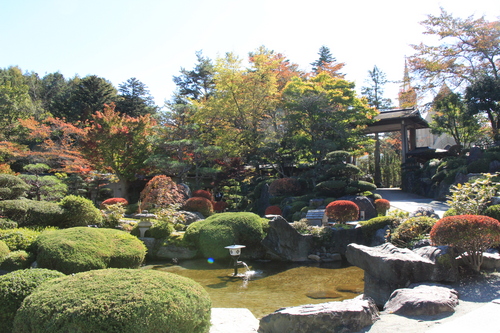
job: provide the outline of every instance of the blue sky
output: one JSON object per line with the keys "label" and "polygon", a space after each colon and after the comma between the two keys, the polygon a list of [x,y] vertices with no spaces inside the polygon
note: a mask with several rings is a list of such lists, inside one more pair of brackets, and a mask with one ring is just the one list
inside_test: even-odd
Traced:
{"label": "blue sky", "polygon": [[[24,71],[35,71],[41,76],[58,71],[66,77],[97,75],[110,81],[116,86],[134,76],[147,85],[157,104],[161,106],[165,100],[170,98],[175,87],[171,76],[178,75],[181,67],[191,69],[196,63],[195,51],[202,50],[205,56],[214,59],[228,52],[233,52],[243,58],[260,46],[282,53],[304,70],[310,70],[310,63],[318,58],[318,50],[323,45],[327,46],[338,61],[347,63],[344,72],[347,79],[355,82],[358,90],[365,84],[369,71],[376,65],[387,74],[388,80],[401,80],[403,73],[405,56],[414,53],[410,45],[428,41],[419,22],[425,19],[427,14],[437,15],[441,6],[456,16],[465,17],[472,15],[478,17],[484,15],[490,20],[500,19],[500,3],[496,0],[418,0],[413,1],[391,0],[339,0],[256,0],[252,1],[232,0],[0,0],[0,68],[17,65]],[[398,83],[386,86],[386,96],[396,101]]]}

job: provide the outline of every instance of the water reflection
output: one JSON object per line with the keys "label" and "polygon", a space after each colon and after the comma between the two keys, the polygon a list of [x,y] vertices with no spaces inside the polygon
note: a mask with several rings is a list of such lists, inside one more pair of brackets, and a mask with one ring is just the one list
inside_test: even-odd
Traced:
{"label": "water reflection", "polygon": [[353,266],[347,267],[340,263],[328,263],[305,265],[277,262],[247,262],[248,269],[243,278],[232,276],[233,269],[231,260],[220,260],[213,263],[200,259],[196,260],[181,261],[178,265],[159,263],[152,263],[144,268],[170,272],[191,278],[199,283],[207,290],[211,297],[213,307],[221,307],[248,308],[258,318],[283,307],[343,300],[353,298],[363,292],[363,270]]}

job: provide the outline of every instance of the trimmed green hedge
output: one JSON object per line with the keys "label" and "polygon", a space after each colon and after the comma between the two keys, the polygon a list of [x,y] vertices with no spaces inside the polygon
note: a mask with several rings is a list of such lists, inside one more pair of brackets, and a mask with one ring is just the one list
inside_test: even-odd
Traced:
{"label": "trimmed green hedge", "polygon": [[18,223],[14,221],[7,219],[0,218],[0,229],[14,229],[18,227]]}
{"label": "trimmed green hedge", "polygon": [[488,216],[500,221],[500,204],[496,204],[498,205],[493,205],[488,207],[485,211],[484,215]]}
{"label": "trimmed green hedge", "polygon": [[0,303],[0,323],[1,331],[5,333],[10,333],[12,330],[14,318],[17,311],[25,298],[31,294],[36,288],[44,282],[53,279],[64,276],[64,274],[60,272],[46,269],[28,269],[24,270],[19,270],[0,276],[0,299],[2,300]]}
{"label": "trimmed green hedge", "polygon": [[14,332],[47,333],[77,332],[136,333],[148,332],[193,333],[209,332],[210,327],[211,301],[207,292],[193,280],[174,274],[151,270],[105,269],[86,272],[46,282],[25,299],[14,319]]}
{"label": "trimmed green hedge", "polygon": [[0,240],[0,265],[8,254],[9,254],[10,250],[6,243],[4,241]]}
{"label": "trimmed green hedge", "polygon": [[99,209],[94,206],[91,200],[80,196],[70,195],[64,198],[60,201],[60,205],[64,211],[63,216],[61,223],[61,227],[69,227],[93,225],[97,225],[101,224],[102,220],[102,215]]}
{"label": "trimmed green hedge", "polygon": [[14,229],[10,229],[0,230],[0,240],[3,240],[7,245],[11,251],[22,250],[28,251],[32,251],[32,245],[41,232],[27,228],[16,228]]}
{"label": "trimmed green hedge", "polygon": [[140,240],[126,232],[113,229],[81,227],[42,232],[35,243],[37,251],[37,262],[39,267],[54,269],[69,274],[95,269],[110,268],[138,268],[143,261],[146,253],[146,247]]}
{"label": "trimmed green hedge", "polygon": [[185,233],[184,239],[188,242],[199,248],[201,255],[207,258],[224,258],[229,256],[229,252],[223,247],[235,244],[241,244],[248,247],[259,246],[264,234],[262,227],[262,219],[257,215],[253,213],[243,212],[236,213],[232,212],[222,213],[213,215],[205,220],[195,222],[188,227]]}
{"label": "trimmed green hedge", "polygon": [[0,200],[13,200],[26,195],[26,193],[31,187],[27,184],[20,178],[16,176],[7,174],[0,174]]}
{"label": "trimmed green hedge", "polygon": [[375,234],[377,230],[384,228],[386,226],[394,227],[395,225],[399,223],[400,219],[396,217],[388,216],[379,216],[381,217],[376,217],[366,221],[359,221],[360,226],[361,225],[365,240],[370,241]]}
{"label": "trimmed green hedge", "polygon": [[17,200],[8,200],[0,201],[0,213],[6,216],[10,219],[18,223],[19,226],[58,226],[61,221],[63,210],[59,204],[53,202],[41,201],[37,201],[25,199],[21,199]]}
{"label": "trimmed green hedge", "polygon": [[23,250],[19,250],[17,251],[13,251],[9,253],[3,260],[0,266],[1,269],[8,271],[12,271],[29,268],[32,263],[33,263],[34,259],[32,254]]}

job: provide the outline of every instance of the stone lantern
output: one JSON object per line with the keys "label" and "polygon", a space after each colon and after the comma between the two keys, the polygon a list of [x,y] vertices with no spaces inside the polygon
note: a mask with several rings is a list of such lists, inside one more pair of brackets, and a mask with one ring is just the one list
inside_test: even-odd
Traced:
{"label": "stone lantern", "polygon": [[153,224],[151,221],[152,218],[156,219],[157,215],[149,213],[148,212],[147,210],[143,210],[141,214],[137,214],[134,216],[140,218],[140,222],[138,224],[139,229],[140,233],[140,237],[143,238],[145,234],[146,230],[148,230]]}

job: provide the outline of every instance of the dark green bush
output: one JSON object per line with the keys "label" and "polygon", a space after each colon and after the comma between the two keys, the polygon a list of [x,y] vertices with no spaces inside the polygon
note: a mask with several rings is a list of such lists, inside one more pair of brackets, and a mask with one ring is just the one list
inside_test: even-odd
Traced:
{"label": "dark green bush", "polygon": [[[166,220],[152,220],[153,226],[148,229],[145,233],[144,237],[151,237],[157,239],[161,239],[168,238],[174,230],[173,224]],[[133,227],[131,234],[137,237],[141,236],[140,235],[139,225],[138,224]]]}
{"label": "dark green bush", "polygon": [[328,180],[330,181],[319,182],[315,187],[315,191],[319,194],[317,195],[330,196],[334,195],[338,196],[341,196],[344,192],[344,190],[347,185],[348,184],[344,181],[340,180]]}
{"label": "dark green bush", "polygon": [[10,200],[0,201],[0,212],[1,214],[18,223],[19,226],[57,226],[59,225],[63,215],[63,211],[57,203],[52,202],[28,200],[26,199],[21,199],[19,200]]}
{"label": "dark green bush", "polygon": [[489,170],[489,165],[490,161],[488,159],[482,158],[481,159],[474,161],[467,165],[467,169],[468,173],[487,173]]}
{"label": "dark green bush", "polygon": [[4,259],[0,266],[0,268],[4,270],[11,271],[22,269],[25,269],[30,267],[34,260],[34,256],[30,253],[23,250],[19,250],[17,251],[13,251],[8,254]]}
{"label": "dark green bush", "polygon": [[146,249],[144,245],[140,240],[126,232],[114,229],[79,227],[64,229],[44,232],[40,235],[35,243],[37,254],[37,262],[39,267],[55,269],[66,274],[74,273],[89,270],[113,267],[114,268],[138,268],[143,261],[146,253]]}
{"label": "dark green bush", "polygon": [[73,227],[77,226],[98,225],[102,222],[102,215],[100,211],[93,205],[92,201],[81,196],[69,195],[62,199],[59,204],[64,210],[63,214],[63,218],[61,222],[61,227]]}
{"label": "dark green bush", "polygon": [[419,216],[410,218],[402,222],[394,231],[391,236],[391,242],[395,245],[401,247],[411,247],[413,243],[426,237],[438,219],[424,216]]}
{"label": "dark green bush", "polygon": [[0,276],[0,299],[2,300],[0,303],[0,323],[1,331],[5,333],[9,333],[12,331],[13,323],[16,312],[21,305],[24,299],[28,296],[40,285],[44,282],[53,279],[64,276],[64,274],[56,271],[45,269],[26,269],[24,270],[19,270]]}
{"label": "dark green bush", "polygon": [[30,189],[30,186],[27,184],[20,178],[16,176],[7,174],[0,174],[0,200],[14,200],[25,196],[27,191]]}
{"label": "dark green bush", "polygon": [[484,215],[487,216],[488,216],[500,221],[500,204],[496,204],[498,205],[493,205],[488,207],[485,211]]}
{"label": "dark green bush", "polygon": [[345,163],[349,161],[350,159],[351,154],[350,153],[346,151],[339,150],[337,151],[333,151],[326,154],[325,158],[328,162],[333,163]]}
{"label": "dark green bush", "polygon": [[23,250],[30,251],[32,250],[32,245],[41,232],[34,230],[26,228],[17,228],[15,229],[10,229],[0,230],[0,240],[4,241],[7,245],[11,251]]}
{"label": "dark green bush", "polygon": [[13,229],[18,227],[18,223],[9,219],[6,219],[0,218],[0,229]]}
{"label": "dark green bush", "polygon": [[228,251],[223,247],[234,244],[242,244],[248,247],[253,247],[260,246],[260,242],[263,238],[262,219],[256,214],[244,212],[240,213],[235,213],[230,212],[216,214],[210,217],[205,220],[192,223],[187,229],[184,237],[186,241],[196,246],[204,257],[221,258],[229,257]]}
{"label": "dark green bush", "polygon": [[359,180],[361,181],[353,181],[349,183],[349,186],[352,187],[356,187],[358,190],[358,192],[373,191],[375,191],[377,188],[375,184],[369,182],[363,181]]}
{"label": "dark green bush", "polygon": [[190,279],[174,274],[152,270],[105,269],[86,272],[49,281],[40,286],[25,300],[16,314],[14,322],[14,332],[52,333],[73,332],[141,333],[163,332],[178,333],[197,333],[208,332],[210,328],[211,302],[209,295],[199,284]]}
{"label": "dark green bush", "polygon": [[370,241],[375,234],[376,231],[385,227],[386,226],[395,227],[400,222],[400,218],[389,216],[379,216],[381,217],[376,217],[366,221],[359,221],[360,226],[361,225],[365,240]]}
{"label": "dark green bush", "polygon": [[352,164],[346,163],[348,164],[340,164],[332,166],[328,171],[328,173],[335,176],[336,177],[349,177],[349,178],[353,176],[360,175],[364,172],[358,167]]}

